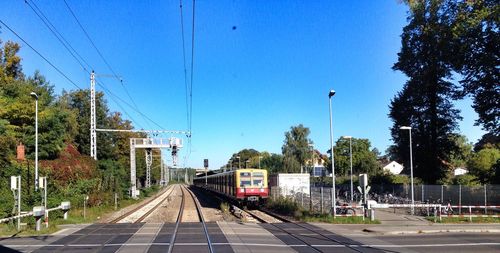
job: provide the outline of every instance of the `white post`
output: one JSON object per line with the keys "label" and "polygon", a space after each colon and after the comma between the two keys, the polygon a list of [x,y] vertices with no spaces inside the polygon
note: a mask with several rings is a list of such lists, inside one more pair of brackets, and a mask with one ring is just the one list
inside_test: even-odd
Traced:
{"label": "white post", "polygon": [[350,185],[351,205],[353,202],[353,179],[352,162],[352,138],[353,137],[349,138],[350,142]]}
{"label": "white post", "polygon": [[461,192],[462,194],[461,189],[461,183],[459,186],[459,216],[461,213]]}
{"label": "white post", "polygon": [[412,143],[411,128],[409,129],[410,145],[410,160],[411,178],[411,193],[412,203],[411,214],[414,215],[414,189],[413,172],[413,167],[412,150]]}
{"label": "white post", "polygon": [[332,202],[333,214],[334,220],[336,217],[336,203],[335,182],[335,172],[334,159],[333,138],[332,116],[331,96],[335,95],[335,92],[336,91],[332,90],[329,93],[329,102],[330,122],[330,139],[331,155],[332,159],[331,163],[332,175]]}
{"label": "white post", "polygon": [[485,183],[484,188],[484,203],[485,209],[484,207],[485,213],[486,216],[487,214],[487,187]]}
{"label": "white post", "polygon": [[320,191],[321,193],[321,202],[320,206],[321,214],[325,213],[324,212],[324,206],[323,208],[324,204],[324,200],[323,195],[324,197],[323,190],[323,186],[322,186]]}
{"label": "white post", "polygon": [[[21,180],[21,176],[18,176],[17,181],[18,181],[18,185],[17,190],[18,188],[18,195],[17,193],[18,201],[17,199],[18,204],[17,209],[17,215],[19,216],[21,213]],[[17,221],[17,225],[18,231],[20,231],[21,227],[20,217],[19,219],[18,217]]]}
{"label": "white post", "polygon": [[90,133],[90,156],[96,160],[97,160],[96,133],[96,114],[95,93],[95,75],[93,70],[91,73],[91,83],[90,87],[91,99],[91,106]]}

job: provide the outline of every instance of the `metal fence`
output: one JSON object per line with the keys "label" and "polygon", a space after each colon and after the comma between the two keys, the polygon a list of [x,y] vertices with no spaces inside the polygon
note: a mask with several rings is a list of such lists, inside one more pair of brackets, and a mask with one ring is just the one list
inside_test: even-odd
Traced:
{"label": "metal fence", "polygon": [[[463,206],[473,205],[496,206],[500,205],[500,185],[467,186],[455,185],[414,185],[414,196],[416,204],[428,203],[437,204]],[[310,187],[311,194],[304,193],[298,189],[291,189],[276,187],[271,187],[270,192],[270,197],[275,200],[281,196],[290,198],[296,203],[301,206],[306,210],[323,213],[331,212],[332,202],[332,187]],[[371,185],[371,189],[369,195],[369,199],[375,200],[379,203],[402,204],[411,204],[411,187],[408,185]],[[350,185],[338,185],[336,188],[336,198],[338,206],[348,203],[352,205],[360,204],[361,195],[356,188],[353,197],[353,203],[350,203]]]}
{"label": "metal fence", "polygon": [[[500,185],[465,186],[459,185],[414,185],[414,200],[420,203],[436,203],[458,205],[500,205]],[[391,202],[387,201],[392,197],[410,200],[411,198],[411,187],[408,185],[372,185],[370,197],[378,202]]]}

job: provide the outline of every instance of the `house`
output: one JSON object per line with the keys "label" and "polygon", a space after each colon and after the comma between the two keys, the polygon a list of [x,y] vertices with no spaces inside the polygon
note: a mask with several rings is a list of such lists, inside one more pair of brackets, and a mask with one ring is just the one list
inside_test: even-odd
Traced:
{"label": "house", "polygon": [[[311,173],[312,176],[315,177],[321,177],[326,175],[327,174],[327,170],[324,165],[326,165],[325,164],[327,157],[316,150],[314,150],[313,158],[312,161],[313,169]],[[306,161],[306,164],[311,164],[311,160],[307,160],[309,161]]]}
{"label": "house", "polygon": [[465,168],[458,167],[454,169],[454,176],[456,176],[463,175],[468,173],[468,170]]}
{"label": "house", "polygon": [[386,171],[392,174],[397,175],[401,173],[404,167],[404,166],[400,164],[395,161],[392,161],[390,162],[384,166],[383,167],[383,171]]}

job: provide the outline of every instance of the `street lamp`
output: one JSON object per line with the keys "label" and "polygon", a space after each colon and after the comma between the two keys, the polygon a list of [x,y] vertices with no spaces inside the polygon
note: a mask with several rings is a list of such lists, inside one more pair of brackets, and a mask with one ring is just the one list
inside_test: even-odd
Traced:
{"label": "street lamp", "polygon": [[239,165],[239,169],[241,169],[241,157],[239,156],[235,157],[238,158]]}
{"label": "street lamp", "polygon": [[308,146],[311,147],[311,153],[312,151],[311,156],[312,154],[311,159],[311,169],[310,176],[313,176],[314,172],[314,147],[313,143],[309,143]]}
{"label": "street lamp", "polygon": [[344,136],[341,138],[348,139],[349,139],[350,145],[349,144],[350,150],[350,192],[351,204],[353,201],[353,180],[352,163],[352,136]]}
{"label": "street lamp", "polygon": [[259,169],[261,169],[261,162],[262,156],[257,157],[259,158]]}
{"label": "street lamp", "polygon": [[335,94],[335,90],[330,90],[329,95],[329,102],[330,122],[330,140],[332,163],[331,161],[332,179],[332,202],[333,214],[334,220],[336,217],[336,201],[335,180],[335,173],[334,160],[333,139],[332,117],[332,112],[331,99]]}
{"label": "street lamp", "polygon": [[246,160],[245,163],[245,168],[248,168],[248,164],[250,161],[251,160]]}
{"label": "street lamp", "polygon": [[38,174],[38,96],[35,92],[31,92],[30,94],[35,100],[35,191],[38,191],[38,179],[39,181]]}
{"label": "street lamp", "polygon": [[411,212],[412,216],[414,213],[414,187],[413,174],[412,149],[412,139],[411,132],[412,128],[408,126],[403,126],[399,128],[402,130],[409,130],[410,151],[410,165],[411,183],[411,197],[412,201]]}

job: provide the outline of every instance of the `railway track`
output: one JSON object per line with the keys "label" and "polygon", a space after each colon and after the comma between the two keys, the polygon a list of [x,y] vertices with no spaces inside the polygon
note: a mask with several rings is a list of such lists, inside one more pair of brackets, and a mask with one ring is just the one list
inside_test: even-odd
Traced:
{"label": "railway track", "polygon": [[[203,215],[201,206],[197,199],[194,195],[185,185],[180,185],[182,194],[181,204],[172,236],[171,235],[171,240],[169,244],[168,253],[170,253],[174,251],[177,238],[178,238],[178,234],[181,223],[185,223],[194,222],[201,223],[202,228],[206,239],[207,240],[208,252],[213,253],[213,247]],[[196,211],[196,215],[198,219],[197,221],[193,221],[193,213],[185,213],[187,205],[194,205]],[[189,209],[188,212],[192,212]]]}
{"label": "railway track", "polygon": [[[278,230],[279,232],[287,234],[299,241],[307,245],[315,252],[324,252],[320,249],[320,245],[316,245],[306,241],[304,238],[303,234],[307,234],[309,236],[313,235],[313,237],[317,239],[320,238],[323,240],[333,242],[344,246],[354,251],[359,252],[365,252],[359,246],[355,247],[351,246],[354,244],[340,241],[340,240],[329,236],[319,232],[313,226],[306,223],[297,222],[276,214],[265,209],[259,209],[258,212],[251,211],[247,211],[248,214],[263,223],[267,224],[274,229]],[[277,224],[272,222],[268,222],[268,219],[264,216],[270,216],[276,219],[281,221],[281,223],[285,223],[286,228]],[[305,230],[305,233],[295,234],[289,231],[294,231]]]}
{"label": "railway track", "polygon": [[165,191],[154,198],[150,199],[145,204],[139,205],[135,208],[129,211],[110,221],[110,223],[139,223],[143,221],[153,212],[166,200],[167,200],[174,191],[176,185],[172,185],[167,187]]}

